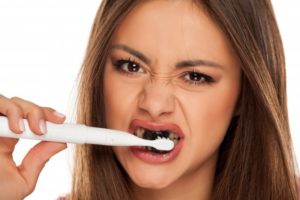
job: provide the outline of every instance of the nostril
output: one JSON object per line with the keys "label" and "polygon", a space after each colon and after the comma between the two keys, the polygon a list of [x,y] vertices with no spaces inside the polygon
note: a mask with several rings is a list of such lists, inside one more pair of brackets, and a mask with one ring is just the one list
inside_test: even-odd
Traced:
{"label": "nostril", "polygon": [[150,116],[152,120],[156,120],[162,116],[168,115],[172,113],[175,109],[176,102],[172,91],[166,89],[162,89],[163,87],[159,86],[159,87],[152,88],[154,87],[146,88],[140,92],[138,99],[138,107],[140,111],[141,112]]}

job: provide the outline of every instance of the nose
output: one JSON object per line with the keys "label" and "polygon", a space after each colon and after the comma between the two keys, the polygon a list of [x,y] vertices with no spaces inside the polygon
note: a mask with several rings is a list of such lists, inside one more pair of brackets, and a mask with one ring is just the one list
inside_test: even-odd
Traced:
{"label": "nose", "polygon": [[139,109],[146,113],[153,119],[157,119],[164,115],[167,115],[173,112],[175,107],[175,100],[173,92],[171,87],[168,83],[164,84],[160,81],[149,81],[149,82],[145,84],[141,93],[140,94],[138,104]]}

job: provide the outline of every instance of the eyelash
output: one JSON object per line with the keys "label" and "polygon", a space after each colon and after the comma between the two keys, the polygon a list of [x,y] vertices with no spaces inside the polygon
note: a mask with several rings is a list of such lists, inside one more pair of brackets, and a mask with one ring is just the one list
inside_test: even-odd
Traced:
{"label": "eyelash", "polygon": [[[210,84],[214,83],[215,81],[212,77],[203,73],[198,72],[194,71],[187,71],[182,74],[181,79],[186,83],[191,85],[195,85]],[[140,63],[132,58],[127,58],[129,59],[120,59],[114,62],[113,61],[113,65],[117,70],[118,71],[127,75],[137,75],[135,74],[139,72],[134,72],[126,71],[123,69],[122,68],[124,64],[132,64],[137,66],[140,70],[141,66]],[[200,80],[198,81],[189,80],[185,78],[188,75],[192,75],[193,73],[199,77],[200,75]],[[203,80],[204,77],[204,82]]]}
{"label": "eyelash", "polygon": [[[205,74],[197,72],[191,71],[187,72],[185,72],[183,77],[182,77],[183,81],[187,83],[188,84],[193,85],[210,84],[211,84],[215,82],[213,78]],[[199,76],[200,76],[200,80],[198,81],[189,80],[185,78],[184,77],[187,75],[191,75],[193,74]]]}
{"label": "eyelash", "polygon": [[126,59],[122,59],[116,60],[117,61],[113,62],[113,66],[114,66],[116,70],[127,75],[135,75],[136,72],[124,71],[126,70],[122,69],[123,65],[126,64],[133,64],[137,66],[139,69],[140,67],[141,66],[139,62],[135,61],[134,59],[130,57],[131,58]]}

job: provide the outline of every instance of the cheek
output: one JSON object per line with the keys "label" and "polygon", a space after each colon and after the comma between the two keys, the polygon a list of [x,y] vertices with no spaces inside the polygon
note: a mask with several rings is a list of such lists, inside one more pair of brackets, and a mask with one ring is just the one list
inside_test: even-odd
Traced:
{"label": "cheek", "polygon": [[126,130],[128,127],[129,121],[131,117],[131,114],[135,107],[137,99],[137,95],[138,91],[137,87],[132,84],[127,84],[120,80],[120,75],[114,73],[109,69],[105,70],[104,77],[104,91],[105,113],[106,122],[108,128],[113,128]]}
{"label": "cheek", "polygon": [[216,130],[222,130],[226,129],[227,125],[231,118],[235,108],[236,98],[227,93],[223,91],[221,91],[215,94],[204,96],[196,102],[192,103],[194,104],[188,104],[191,115],[191,124],[189,124],[197,130],[194,130],[200,134],[205,134],[207,137],[209,133],[214,134],[221,132]]}
{"label": "cheek", "polygon": [[211,157],[215,153],[216,153],[225,135],[235,109],[235,107],[239,92],[239,84],[228,85],[228,87],[216,87],[215,89],[199,94],[197,98],[188,98],[192,100],[184,105],[186,112],[186,119],[190,130],[188,130],[190,133],[188,142],[191,147],[189,151],[190,159],[199,160],[205,160]]}

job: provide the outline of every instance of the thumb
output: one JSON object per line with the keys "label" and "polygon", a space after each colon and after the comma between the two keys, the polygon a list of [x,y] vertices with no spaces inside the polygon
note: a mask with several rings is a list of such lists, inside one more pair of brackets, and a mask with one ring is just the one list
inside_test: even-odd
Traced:
{"label": "thumb", "polygon": [[20,166],[18,166],[18,169],[28,187],[28,192],[32,192],[34,189],[40,173],[43,168],[48,160],[54,155],[63,150],[67,147],[65,143],[49,142],[42,141],[33,147],[27,154],[23,160]]}

